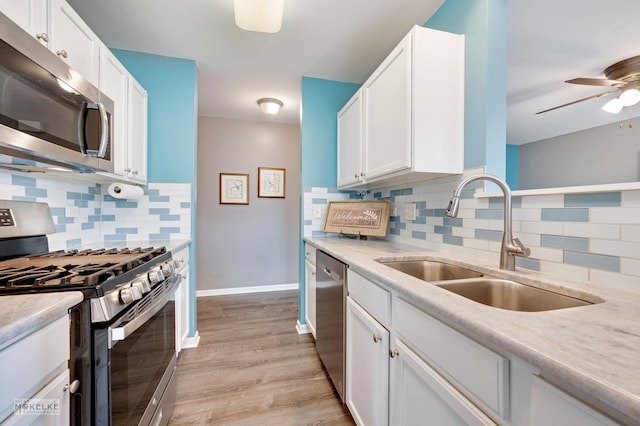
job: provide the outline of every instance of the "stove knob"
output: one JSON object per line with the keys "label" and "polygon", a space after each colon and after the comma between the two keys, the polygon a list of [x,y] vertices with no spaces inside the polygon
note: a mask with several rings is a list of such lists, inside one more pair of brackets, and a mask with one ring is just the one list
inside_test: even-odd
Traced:
{"label": "stove knob", "polygon": [[164,280],[164,276],[162,270],[159,268],[155,268],[149,272],[148,275],[149,281],[151,285],[152,286],[153,286]]}
{"label": "stove knob", "polygon": [[119,298],[121,303],[124,304],[129,304],[135,301],[134,293],[132,288],[131,287],[128,287],[120,289],[119,294]]}
{"label": "stove knob", "polygon": [[165,277],[168,277],[174,275],[175,270],[175,266],[173,262],[174,261],[170,261],[165,263],[162,265],[162,271]]}
{"label": "stove knob", "polygon": [[134,293],[134,296],[135,300],[140,300],[145,292],[144,285],[140,282],[135,282],[131,284],[131,288]]}
{"label": "stove knob", "polygon": [[137,278],[135,282],[131,285],[139,285],[143,294],[148,292],[151,290],[151,286],[149,282],[148,278],[145,274],[145,276],[141,276]]}

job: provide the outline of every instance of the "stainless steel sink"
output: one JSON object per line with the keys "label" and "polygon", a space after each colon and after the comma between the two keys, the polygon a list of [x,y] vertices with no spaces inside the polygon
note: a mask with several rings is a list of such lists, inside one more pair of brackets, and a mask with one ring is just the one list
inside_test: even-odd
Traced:
{"label": "stainless steel sink", "polygon": [[463,280],[455,282],[434,283],[440,287],[474,301],[497,308],[516,311],[533,312],[553,310],[588,305],[593,303],[561,294],[502,279],[492,278],[475,279]]}
{"label": "stainless steel sink", "polygon": [[453,280],[469,278],[474,278],[483,277],[482,273],[458,266],[441,262],[425,260],[413,260],[411,261],[380,261],[380,263],[425,281],[434,281]]}

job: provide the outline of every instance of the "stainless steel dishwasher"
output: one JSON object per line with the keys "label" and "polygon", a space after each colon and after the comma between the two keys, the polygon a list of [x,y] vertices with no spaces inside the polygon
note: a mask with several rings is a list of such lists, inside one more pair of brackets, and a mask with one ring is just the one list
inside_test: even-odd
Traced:
{"label": "stainless steel dishwasher", "polygon": [[344,403],[345,383],[345,323],[346,289],[346,265],[338,260],[321,251],[317,251],[316,256],[316,347],[320,357],[341,399]]}

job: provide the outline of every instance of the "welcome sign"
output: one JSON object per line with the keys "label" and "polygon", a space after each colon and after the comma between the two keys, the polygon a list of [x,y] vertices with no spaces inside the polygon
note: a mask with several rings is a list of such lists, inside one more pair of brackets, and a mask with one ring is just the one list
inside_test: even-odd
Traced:
{"label": "welcome sign", "polygon": [[330,233],[338,233],[352,235],[385,237],[387,234],[390,211],[390,201],[383,201],[357,200],[359,201],[333,201],[329,202],[323,230]]}

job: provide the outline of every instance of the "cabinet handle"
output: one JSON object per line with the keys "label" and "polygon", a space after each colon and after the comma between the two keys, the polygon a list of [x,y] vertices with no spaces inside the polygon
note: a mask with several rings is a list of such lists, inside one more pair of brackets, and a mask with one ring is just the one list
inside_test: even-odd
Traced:
{"label": "cabinet handle", "polygon": [[80,381],[76,379],[77,380],[75,380],[69,384],[65,384],[63,388],[63,391],[68,391],[72,394],[76,392],[79,388],[80,385]]}
{"label": "cabinet handle", "polygon": [[390,349],[389,352],[389,356],[392,358],[396,358],[394,357],[399,356],[399,353],[397,349]]}
{"label": "cabinet handle", "polygon": [[373,336],[373,340],[376,344],[377,343],[382,340],[382,337],[376,334],[374,334]]}
{"label": "cabinet handle", "polygon": [[364,172],[361,172],[360,175],[360,177],[364,178],[365,175]]}
{"label": "cabinet handle", "polygon": [[48,42],[49,40],[48,34],[43,32],[44,33],[40,33],[36,34],[36,38],[45,42]]}
{"label": "cabinet handle", "polygon": [[134,174],[132,175],[137,175],[138,173],[137,169],[136,171],[135,169],[132,173]]}
{"label": "cabinet handle", "polygon": [[67,57],[68,59],[68,53],[64,49],[56,52],[57,55],[62,57],[66,59]]}
{"label": "cabinet handle", "polygon": [[128,173],[132,171],[131,170],[130,168],[125,168],[124,171]]}
{"label": "cabinet handle", "polygon": [[354,176],[354,177],[356,180],[359,176],[357,172]]}

